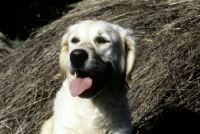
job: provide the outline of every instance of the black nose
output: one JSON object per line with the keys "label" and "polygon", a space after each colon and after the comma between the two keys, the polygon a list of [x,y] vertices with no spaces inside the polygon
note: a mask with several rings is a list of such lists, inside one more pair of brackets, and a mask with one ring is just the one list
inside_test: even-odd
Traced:
{"label": "black nose", "polygon": [[86,51],[82,49],[76,49],[72,51],[70,55],[70,59],[73,66],[78,67],[82,67],[85,62],[88,58],[88,55]]}

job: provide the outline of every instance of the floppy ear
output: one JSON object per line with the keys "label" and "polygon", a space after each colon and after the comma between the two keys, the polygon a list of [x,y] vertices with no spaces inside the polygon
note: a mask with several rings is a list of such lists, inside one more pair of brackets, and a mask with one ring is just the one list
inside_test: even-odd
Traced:
{"label": "floppy ear", "polygon": [[56,76],[57,79],[64,79],[66,76],[66,71],[67,73],[66,67],[67,69],[67,63],[66,59],[68,51],[68,33],[66,33],[62,38],[61,42],[61,46],[60,50],[59,59],[60,71]]}
{"label": "floppy ear", "polygon": [[133,35],[133,32],[130,30],[126,30],[124,37],[125,51],[125,71],[126,75],[125,80],[129,88],[130,88],[131,84],[130,82],[131,80],[131,73],[133,69],[133,67],[135,60],[136,56],[135,47],[135,43]]}

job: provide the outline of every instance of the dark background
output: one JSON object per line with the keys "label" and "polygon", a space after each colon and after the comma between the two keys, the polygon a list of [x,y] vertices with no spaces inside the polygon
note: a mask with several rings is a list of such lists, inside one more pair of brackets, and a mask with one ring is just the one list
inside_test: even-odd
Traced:
{"label": "dark background", "polygon": [[4,33],[6,35],[12,40],[18,39],[19,40],[24,40],[28,38],[30,34],[45,25],[62,16],[69,11],[69,10],[73,8],[68,5],[74,3],[75,3],[81,0],[6,0],[0,3],[0,32]]}

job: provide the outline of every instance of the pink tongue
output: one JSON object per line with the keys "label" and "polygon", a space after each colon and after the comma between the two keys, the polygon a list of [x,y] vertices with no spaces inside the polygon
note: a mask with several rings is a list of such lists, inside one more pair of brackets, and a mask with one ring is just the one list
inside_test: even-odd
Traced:
{"label": "pink tongue", "polygon": [[84,78],[77,78],[73,80],[72,81],[70,84],[70,91],[72,96],[75,97],[82,93],[84,91],[90,88],[92,84],[92,79],[88,77]]}

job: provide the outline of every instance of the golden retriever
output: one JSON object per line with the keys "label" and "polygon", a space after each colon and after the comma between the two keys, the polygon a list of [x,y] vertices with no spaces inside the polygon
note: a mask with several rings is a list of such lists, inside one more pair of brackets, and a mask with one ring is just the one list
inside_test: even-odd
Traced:
{"label": "golden retriever", "polygon": [[70,26],[65,34],[62,38],[60,55],[59,60],[61,69],[59,75],[59,77],[64,79],[61,89],[57,93],[54,103],[54,115],[44,123],[41,130],[41,134],[131,134],[131,113],[126,95],[128,87],[130,84],[130,77],[135,59],[135,43],[133,33],[130,29],[125,29],[115,24],[113,24],[99,20],[85,20]]}

